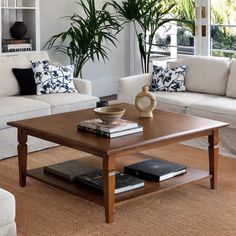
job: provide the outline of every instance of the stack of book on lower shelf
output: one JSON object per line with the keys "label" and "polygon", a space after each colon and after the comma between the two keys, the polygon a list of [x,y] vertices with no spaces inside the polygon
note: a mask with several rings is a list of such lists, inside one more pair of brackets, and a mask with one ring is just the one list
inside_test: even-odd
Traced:
{"label": "stack of book on lower shelf", "polygon": [[[84,184],[89,186],[97,190],[103,190],[103,174],[102,170],[89,165],[79,160],[72,160],[64,162],[50,165],[44,167],[44,173],[53,175],[70,182],[74,182],[80,184]],[[115,194],[116,194],[136,189],[144,186],[144,180],[138,178],[127,174],[122,173],[117,171],[115,176],[116,178],[115,190]]]}
{"label": "stack of book on lower shelf", "polygon": [[2,52],[17,52],[28,51],[32,51],[32,39],[28,38],[24,38],[26,39],[3,39],[2,42]]}
{"label": "stack of book on lower shelf", "polygon": [[[116,171],[115,176],[115,194],[116,194],[136,189],[144,186],[144,180],[138,178],[121,172]],[[99,190],[103,190],[103,171],[99,169],[94,171],[83,174],[76,177],[76,181],[90,186]]]}
{"label": "stack of book on lower shelf", "polygon": [[[133,164],[124,167],[124,173],[122,172],[116,171],[115,176],[115,194],[121,193],[140,188],[145,186],[145,180],[156,182],[160,182],[183,174],[187,172],[187,167],[183,165],[176,163],[168,161],[154,158],[156,159],[149,159]],[[81,187],[81,186],[86,185],[96,190],[103,191],[103,171],[100,169],[92,166],[80,160],[72,160],[68,161],[50,165],[44,167],[44,173],[47,174],[53,175],[62,179],[62,180],[77,184]]]}
{"label": "stack of book on lower shelf", "polygon": [[151,181],[155,181],[160,182],[174,177],[179,175],[184,174],[187,172],[187,167],[184,165],[177,163],[172,162],[165,160],[154,158],[156,159],[149,159],[133,164],[124,167],[124,172],[133,176],[143,179]]}
{"label": "stack of book on lower shelf", "polygon": [[138,133],[143,131],[143,127],[138,125],[138,123],[122,119],[119,120],[111,124],[105,124],[99,119],[91,119],[89,120],[81,121],[77,128],[78,128],[79,131],[85,131],[104,136],[109,138],[113,138],[122,136],[132,134]]}

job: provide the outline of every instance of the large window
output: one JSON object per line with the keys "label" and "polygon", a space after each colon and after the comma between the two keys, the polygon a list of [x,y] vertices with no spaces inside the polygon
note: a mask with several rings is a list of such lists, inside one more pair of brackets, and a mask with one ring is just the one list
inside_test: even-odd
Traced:
{"label": "large window", "polygon": [[[152,51],[152,55],[154,58],[167,57],[174,57],[178,55],[194,55],[194,44],[203,44],[199,47],[205,48],[201,55],[211,54],[212,56],[231,57],[236,58],[236,0],[208,0],[204,1],[197,1],[196,5],[202,10],[202,5],[198,5],[199,3],[204,4],[210,9],[207,14],[208,19],[203,19],[204,24],[207,22],[206,28],[209,29],[209,41],[204,38],[198,37],[194,38],[192,29],[185,25],[171,24],[166,25],[159,30],[153,42],[154,46]],[[194,21],[195,15],[195,4],[194,0],[179,0],[175,2],[178,9],[178,14],[190,18]]]}
{"label": "large window", "polygon": [[159,58],[164,57],[162,58],[169,57],[173,58],[179,55],[193,55],[194,53],[194,37],[192,33],[192,32],[185,28],[176,24],[169,24],[160,28],[157,33],[155,37],[153,42],[152,53],[152,57],[157,58]]}
{"label": "large window", "polygon": [[195,13],[195,9],[194,0],[169,0],[166,4],[176,4],[169,16],[179,19],[180,18],[184,18],[188,19],[193,23],[183,24],[179,22],[174,22],[170,24],[164,26],[159,29],[154,40],[153,44],[155,45],[153,48],[153,56],[158,57],[163,56],[176,57],[177,55],[194,54],[194,38],[193,34],[194,28]]}
{"label": "large window", "polygon": [[215,56],[232,57],[236,57],[236,1],[234,0],[211,0],[211,55]]}

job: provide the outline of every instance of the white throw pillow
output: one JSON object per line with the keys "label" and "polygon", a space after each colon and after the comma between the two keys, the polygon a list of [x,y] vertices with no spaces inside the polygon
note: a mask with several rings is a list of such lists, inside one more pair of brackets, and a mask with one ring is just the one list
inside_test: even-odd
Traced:
{"label": "white throw pillow", "polygon": [[37,88],[37,95],[55,93],[72,93],[77,92],[74,85],[73,78],[74,67],[73,65],[65,66],[59,66],[51,65],[48,60],[44,60],[46,61],[42,61],[32,62],[32,67]]}

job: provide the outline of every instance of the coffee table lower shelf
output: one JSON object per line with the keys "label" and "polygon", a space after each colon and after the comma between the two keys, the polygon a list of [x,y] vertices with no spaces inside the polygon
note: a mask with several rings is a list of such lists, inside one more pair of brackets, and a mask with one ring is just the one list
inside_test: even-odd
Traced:
{"label": "coffee table lower shelf", "polygon": [[[173,188],[202,179],[211,177],[207,171],[196,169],[197,168],[187,167],[188,173],[170,179],[162,182],[155,182],[145,181],[145,186],[139,189],[133,190],[118,194],[115,197],[115,204],[117,205],[121,203],[146,196],[151,195],[157,192],[164,191]],[[70,182],[64,180],[49,174],[44,173],[43,167],[41,168],[33,169],[27,171],[27,176],[43,182],[55,187],[62,189],[69,192],[101,205],[104,205],[102,192],[93,189],[84,185],[80,185],[76,183]]]}

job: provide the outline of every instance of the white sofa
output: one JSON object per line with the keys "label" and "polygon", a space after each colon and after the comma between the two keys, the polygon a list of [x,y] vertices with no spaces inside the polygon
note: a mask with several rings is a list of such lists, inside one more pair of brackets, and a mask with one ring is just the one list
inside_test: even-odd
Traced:
{"label": "white sofa", "polygon": [[13,195],[5,190],[4,190],[0,188],[0,236],[15,236],[16,234],[15,214],[15,199]]}
{"label": "white sofa", "polygon": [[[19,88],[18,83],[12,72],[12,68],[30,68],[31,64],[30,61],[43,60],[47,59],[50,60],[46,51],[23,53],[16,56],[9,56],[11,57],[4,56],[0,57],[0,159],[13,156],[17,154],[17,129],[10,127],[5,123],[11,121],[30,118],[71,111],[95,107],[96,103],[99,99],[91,95],[91,84],[89,81],[81,79],[74,79],[74,83],[79,93],[66,93],[42,95],[37,95],[19,96]],[[54,144],[35,138],[30,137],[28,142],[29,152],[34,151],[53,146]]]}
{"label": "white sofa", "polygon": [[[193,56],[188,56],[169,63],[169,67],[173,67],[177,65],[187,65],[187,68],[185,78],[186,92],[153,92],[157,100],[157,108],[164,110],[189,114],[217,120],[227,122],[231,125],[230,126],[220,130],[220,139],[221,153],[235,157],[236,151],[236,60],[232,60],[224,58]],[[142,86],[151,84],[152,73],[148,74],[144,74],[127,77],[119,80],[118,100],[122,102],[134,103],[135,96],[141,91]],[[202,147],[208,143],[200,139],[196,139],[194,145]]]}

